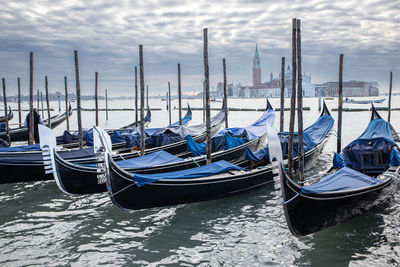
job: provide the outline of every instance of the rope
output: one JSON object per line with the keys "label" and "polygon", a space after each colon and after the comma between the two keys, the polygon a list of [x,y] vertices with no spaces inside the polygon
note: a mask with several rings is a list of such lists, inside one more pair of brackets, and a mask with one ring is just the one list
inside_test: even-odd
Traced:
{"label": "rope", "polygon": [[294,196],[290,199],[282,203],[284,205],[288,204],[290,202],[296,198],[301,194],[301,191],[299,192]]}
{"label": "rope", "polygon": [[285,167],[284,166],[284,170],[285,170],[289,172],[294,174],[296,172],[294,171],[289,171],[289,169]]}
{"label": "rope", "polygon": [[200,167],[200,166],[193,157],[191,158],[194,163],[199,167]]}

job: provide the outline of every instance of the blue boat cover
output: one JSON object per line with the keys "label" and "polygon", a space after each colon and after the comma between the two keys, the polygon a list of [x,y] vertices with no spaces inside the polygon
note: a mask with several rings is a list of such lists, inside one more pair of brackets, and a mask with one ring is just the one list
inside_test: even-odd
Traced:
{"label": "blue boat cover", "polygon": [[[224,132],[226,133],[222,136],[214,137],[211,140],[211,151],[212,153],[223,150],[227,150],[241,145],[247,142],[246,138],[242,137],[236,137],[232,136],[230,132]],[[206,153],[206,143],[197,143],[193,140],[192,136],[188,135],[186,139],[187,141],[187,151],[192,153],[192,156],[196,156],[205,155]]]}
{"label": "blue boat cover", "polygon": [[148,174],[137,174],[133,173],[136,184],[139,187],[155,182],[162,179],[189,179],[193,178],[206,177],[222,173],[233,170],[240,170],[245,171],[245,169],[237,166],[228,162],[222,160],[210,164],[194,168],[178,171],[164,173]]}
{"label": "blue boat cover", "polygon": [[[61,139],[63,144],[74,143],[72,142],[77,142],[79,141],[78,132],[71,133],[66,130],[65,130],[62,137],[57,139]],[[91,127],[89,130],[85,129],[83,130],[83,134],[84,142],[85,140],[87,146],[93,146],[93,130]]]}
{"label": "blue boat cover", "polygon": [[[188,122],[192,120],[192,116],[184,116],[182,119],[182,125],[186,125]],[[177,126],[179,125],[179,121],[176,122],[170,125],[173,126]]]}
{"label": "blue boat cover", "polygon": [[[342,150],[342,155],[347,165],[352,168],[357,170],[361,170],[362,166],[374,166],[378,164],[374,161],[373,157],[364,157],[364,155],[372,155],[378,151],[382,153],[385,164],[389,164],[389,156],[393,148],[397,146],[393,138],[391,133],[390,124],[386,121],[380,118],[370,121],[366,129],[361,136],[357,139],[353,141]],[[363,164],[360,162],[363,161]]]}
{"label": "blue boat cover", "polygon": [[40,144],[34,144],[32,145],[17,146],[11,147],[0,148],[0,152],[16,152],[33,151],[41,151]]}
{"label": "blue boat cover", "polygon": [[[184,140],[188,134],[195,136],[200,134],[205,131],[205,123],[199,125],[191,126],[183,126],[193,117],[189,116],[185,116],[183,119],[183,125],[179,127],[179,122],[173,124],[167,127],[163,128],[146,128],[145,131],[146,134],[145,139],[145,146],[151,146],[156,147],[165,145],[173,143]],[[133,147],[140,146],[140,133],[138,128],[129,129],[114,131],[111,137],[112,143],[117,143],[126,142],[126,147]],[[224,120],[224,113],[225,112],[221,111],[212,118],[211,123],[212,127],[218,124]]]}
{"label": "blue boat cover", "polygon": [[6,122],[1,122],[0,125],[0,132],[5,132],[7,130],[7,126]]}
{"label": "blue boat cover", "polygon": [[[124,169],[138,169],[156,166],[166,164],[180,162],[185,160],[183,159],[175,156],[167,152],[163,151],[159,151],[144,156],[122,160],[116,160],[115,163],[120,167]],[[79,164],[81,165],[91,167],[96,167],[96,164]]]}
{"label": "blue boat cover", "polygon": [[377,179],[356,171],[348,167],[343,167],[335,172],[322,178],[319,182],[306,186],[301,187],[301,193],[306,194],[315,194],[327,192],[344,191],[358,189],[366,187],[380,183],[381,181]]}
{"label": "blue boat cover", "polygon": [[[267,109],[261,116],[258,120],[249,126],[240,128],[239,127],[231,128],[226,128],[218,132],[211,140],[211,147],[212,153],[217,151],[230,149],[243,144],[249,141],[260,137],[265,134],[266,130],[266,123],[273,125],[275,118],[275,113],[273,109]],[[192,153],[193,156],[197,156],[206,154],[206,146],[205,142],[199,144],[195,142],[191,136],[187,136],[187,151]]]}
{"label": "blue boat cover", "polygon": [[[329,115],[321,115],[316,122],[304,130],[304,153],[312,149],[323,141],[326,136],[331,129],[334,123],[334,119]],[[269,161],[269,150],[267,145],[266,147],[254,152],[247,148],[245,150],[245,159],[250,160],[257,161],[264,160]],[[288,151],[288,132],[277,133],[281,142],[283,157],[287,159]],[[293,148],[293,154],[295,158],[298,154],[298,133],[296,132],[294,133]]]}
{"label": "blue boat cover", "polygon": [[393,149],[390,155],[390,166],[400,166],[400,156],[398,151],[396,150],[398,149]]}
{"label": "blue boat cover", "polygon": [[343,155],[337,154],[339,153],[334,152],[333,161],[333,166],[335,169],[339,169],[343,167],[346,167],[347,166],[342,156]]}
{"label": "blue boat cover", "polygon": [[389,143],[395,144],[390,128],[390,124],[386,121],[380,118],[379,119],[375,119],[370,121],[366,129],[361,136],[346,146],[346,148],[348,148],[356,144],[370,142],[370,141],[374,141],[378,139],[382,139],[388,142]]}

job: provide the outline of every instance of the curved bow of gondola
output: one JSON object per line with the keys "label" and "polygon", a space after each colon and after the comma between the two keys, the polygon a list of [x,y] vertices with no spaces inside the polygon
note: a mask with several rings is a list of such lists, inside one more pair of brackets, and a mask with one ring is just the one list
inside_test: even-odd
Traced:
{"label": "curved bow of gondola", "polygon": [[150,107],[147,107],[147,111],[146,115],[144,119],[144,122],[151,122],[151,112]]}
{"label": "curved bow of gondola", "polygon": [[[9,106],[9,110],[8,114],[7,118],[8,116],[8,120],[9,122],[12,118],[13,119],[14,114],[12,110],[11,106]],[[0,122],[5,122],[7,120],[6,116],[1,116],[0,118]]]}
{"label": "curved bow of gondola", "polygon": [[187,105],[187,111],[184,117],[192,117],[192,111],[190,106],[188,102]]}
{"label": "curved bow of gondola", "polygon": [[323,106],[322,111],[320,116],[325,116],[323,115],[331,116],[331,114],[326,104],[325,99],[323,102]]}
{"label": "curved bow of gondola", "polygon": [[374,105],[375,104],[371,104],[372,108],[371,106],[371,120],[378,119],[382,119],[382,118],[377,111]]}
{"label": "curved bow of gondola", "polygon": [[274,110],[268,98],[267,99],[266,110]]}

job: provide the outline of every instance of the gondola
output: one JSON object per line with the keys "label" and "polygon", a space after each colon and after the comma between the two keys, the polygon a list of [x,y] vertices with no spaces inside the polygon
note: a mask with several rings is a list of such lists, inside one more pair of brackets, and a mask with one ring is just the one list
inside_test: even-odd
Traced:
{"label": "gondola", "polygon": [[[71,133],[66,130],[65,130],[62,136],[57,136],[57,145],[63,145],[63,147],[69,149],[78,147],[79,145],[78,141],[79,141],[78,133],[77,132],[73,133]],[[151,113],[150,108],[147,108],[147,112],[145,117],[144,120],[144,126],[147,127],[151,121]],[[126,131],[130,129],[131,130],[135,128],[136,128],[136,122],[131,123],[131,124],[124,126],[117,130],[118,131]],[[88,131],[83,131],[84,137],[84,143],[86,146],[86,137],[90,138],[88,139],[88,145],[91,145],[92,139],[93,138],[85,135],[87,134],[91,135],[91,132],[85,133]],[[117,143],[119,144],[115,144],[115,149],[125,145],[123,144]],[[109,134],[112,134],[114,130],[109,130]],[[138,123],[140,126],[140,121]]]}
{"label": "gondola", "polygon": [[344,103],[361,104],[369,104],[378,103],[382,103],[386,100],[383,98],[384,99],[372,100],[358,100],[346,98],[344,101]]}
{"label": "gondola", "polygon": [[[129,147],[129,143],[128,145],[126,139],[127,136],[135,134],[135,133],[139,135],[140,129],[138,128],[134,128],[129,130],[125,130],[121,129],[122,130],[106,131],[111,135],[113,151],[114,150],[123,148],[127,146]],[[189,104],[188,105],[187,111],[186,113],[182,119],[182,126],[188,126],[192,119],[192,111]],[[149,129],[145,129],[145,133],[147,138],[165,128],[147,128]],[[178,121],[174,123],[166,127],[178,127],[179,125],[179,121]]]}
{"label": "gondola", "polygon": [[400,173],[398,147],[398,137],[389,123],[383,120],[373,107],[372,115],[368,126],[362,135],[343,149],[341,155],[335,154],[332,168],[323,174],[310,177],[302,184],[297,183],[294,179],[290,178],[281,164],[279,168],[280,172],[280,180],[284,211],[286,220],[291,233],[296,236],[304,236],[344,222],[353,217],[367,212],[372,208],[388,200],[396,188]]}
{"label": "gondola", "polygon": [[[218,150],[212,153],[212,158],[213,162],[221,160],[232,162],[243,160],[245,148],[250,149],[254,151],[261,147],[264,143],[266,128],[267,123],[273,124],[275,117],[275,113],[268,101],[267,109],[256,122],[249,126],[244,128],[230,128],[222,130],[213,138],[215,143],[221,143],[228,144],[227,150],[221,145]],[[61,191],[68,194],[87,194],[107,191],[105,184],[99,184],[97,177],[100,174],[97,169],[96,164],[92,164],[93,166],[74,164],[62,159],[62,157],[55,151],[51,149],[52,157],[55,159],[53,172],[56,173],[54,176]],[[172,155],[164,151],[160,151],[142,157],[129,160],[121,159],[115,162],[126,171],[138,173],[157,173],[174,171],[193,168],[197,166],[205,165],[206,160],[203,155],[188,158],[178,157]],[[234,140],[241,142],[243,140],[242,144],[238,143],[234,143]],[[41,140],[44,140],[41,135]],[[98,148],[98,145],[93,146]]]}
{"label": "gondola", "polygon": [[[42,156],[39,145],[33,145],[29,146],[13,147],[0,150],[0,184],[5,183],[28,182],[32,181],[49,180],[54,179],[52,175],[44,173],[43,168],[44,165]],[[66,151],[60,151],[59,153],[63,159],[76,163],[87,164],[95,163],[96,159],[92,148],[91,148],[64,150]],[[186,139],[164,145],[163,146],[150,148],[145,150],[146,154],[148,154],[164,150],[169,153],[175,155],[181,153],[186,153]],[[224,123],[225,114],[223,108],[212,119],[211,135],[215,135]],[[201,142],[205,140],[205,127],[202,125],[188,126],[194,128],[198,134],[193,139],[197,142]],[[138,157],[140,154],[136,151],[130,151],[126,153],[118,153],[114,156],[117,160],[121,158],[128,159]],[[182,130],[187,128],[183,126],[174,126],[173,129]]]}
{"label": "gondola", "polygon": [[[9,108],[8,117],[8,121],[12,120],[14,115],[13,111],[12,110],[10,106]],[[6,122],[6,118],[7,120],[6,116],[0,116],[0,123],[2,122]]]}
{"label": "gondola", "polygon": [[[133,134],[140,130],[136,126],[136,122],[120,128],[116,130],[106,130],[112,136],[113,146],[113,150],[120,149],[126,147],[126,142],[124,136]],[[75,148],[79,146],[77,133],[72,134],[67,131],[66,130],[62,136],[57,136],[57,145],[63,145],[63,147],[68,149]],[[92,129],[83,132],[84,138],[84,145],[91,146],[93,145],[93,138]],[[182,120],[182,125],[187,126],[192,119],[192,112],[190,107],[188,103],[188,108],[186,113]],[[147,127],[151,121],[151,113],[149,107],[147,110],[147,114],[144,120],[145,123],[144,126]],[[153,133],[161,128],[149,128],[144,130],[146,134]],[[169,126],[179,126],[179,121],[177,121]],[[138,122],[139,127],[141,122]]]}
{"label": "gondola", "polygon": [[[28,140],[28,135],[29,135],[28,131],[28,127],[18,127],[20,128],[10,129],[10,138],[12,142],[15,141],[24,141]],[[62,114],[56,115],[51,117],[51,128],[54,128],[58,126],[66,120],[66,111]],[[0,132],[0,138],[5,139],[7,138],[7,133],[5,132]],[[68,109],[69,115],[70,117],[72,114],[72,108],[70,104]],[[44,122],[42,123],[47,124],[48,120],[47,119],[42,121]]]}
{"label": "gondola", "polygon": [[[105,163],[101,166],[105,172],[104,177],[100,177],[100,180],[105,178],[109,195],[113,203],[119,207],[125,209],[141,209],[165,206],[202,201],[226,197],[258,189],[270,184],[273,180],[272,168],[270,163],[251,170],[246,169],[225,161],[220,161],[199,167],[181,171],[164,173],[146,174],[131,173],[124,170],[118,166],[109,154],[106,148],[105,153],[101,154]],[[318,158],[330,135],[328,133],[333,124],[326,132],[321,142],[305,153],[305,165],[310,166],[314,164]],[[329,115],[322,113],[317,122],[326,118],[326,116],[333,118]],[[103,145],[108,142],[102,139]],[[268,124],[267,127],[271,128]]]}

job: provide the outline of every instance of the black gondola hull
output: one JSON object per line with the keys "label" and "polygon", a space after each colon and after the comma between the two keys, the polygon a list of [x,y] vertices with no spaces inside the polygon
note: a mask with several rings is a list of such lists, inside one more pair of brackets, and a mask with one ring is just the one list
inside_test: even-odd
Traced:
{"label": "black gondola hull", "polygon": [[[44,166],[41,153],[36,151],[34,152],[16,152],[0,153],[0,184],[5,183],[32,182],[34,181],[49,180],[53,179],[53,175],[44,175]],[[165,149],[167,151],[172,154],[185,153],[187,144],[185,140],[165,146],[150,149],[146,149],[146,154],[147,154]],[[88,164],[95,163],[96,159],[92,156],[78,157],[74,158],[69,158],[68,161],[80,164]],[[122,155],[126,159],[134,158],[139,156],[139,154],[135,152],[131,152]],[[12,157],[20,160],[10,165],[5,159],[1,159],[1,157]],[[215,134],[222,127],[223,121],[212,128],[212,134]],[[205,133],[193,138],[196,142],[201,142],[205,140]],[[114,159],[118,159],[117,155]]]}
{"label": "black gondola hull", "polygon": [[[236,194],[243,193],[258,189],[272,183],[273,179],[272,169],[270,165],[260,169],[253,170],[248,173],[244,173],[241,175],[226,175],[222,178],[198,180],[194,179],[192,180],[188,179],[183,182],[171,180],[168,181],[162,180],[140,187],[133,184],[132,177],[122,170],[114,165],[110,162],[110,173],[107,181],[108,185],[109,194],[114,204],[125,209],[143,209],[147,208],[165,206],[203,201],[226,197]],[[305,167],[309,168],[317,161],[329,137],[326,137],[323,142],[305,154]],[[296,157],[295,162],[298,162]]]}
{"label": "black gondola hull", "polygon": [[393,191],[394,181],[388,180],[377,185],[361,191],[347,192],[332,194],[320,194],[300,195],[296,196],[300,189],[290,178],[285,177],[282,185],[283,201],[289,201],[284,206],[285,214],[290,231],[296,236],[304,236],[344,222],[351,218],[365,213],[388,199],[388,197]]}
{"label": "black gondola hull", "polygon": [[[27,141],[28,139],[29,132],[27,127],[18,127],[20,128],[10,129],[10,136],[11,142],[16,141]],[[53,116],[51,119],[51,128],[54,128],[58,126],[63,123],[66,119],[67,117],[65,112],[64,114],[57,116]],[[7,136],[6,132],[0,132],[0,138],[1,138],[5,139]],[[72,109],[70,106],[69,111],[69,115],[73,114],[72,113]],[[47,121],[48,120],[44,120],[44,125],[46,125]]]}
{"label": "black gondola hull", "polygon": [[[69,163],[63,160],[57,155],[55,155],[56,169],[60,183],[62,186],[64,191],[70,194],[87,194],[105,192],[106,188],[105,184],[98,184],[97,174],[97,169],[93,167],[92,168]],[[245,147],[247,147],[254,151],[260,148],[264,143],[265,136],[263,136],[240,146],[224,151],[213,153],[212,160],[213,162],[223,160],[234,163],[243,160]],[[175,171],[197,167],[199,165],[205,165],[206,161],[205,157],[194,159],[176,163],[139,169],[124,169],[129,172],[142,173],[155,173]]]}

